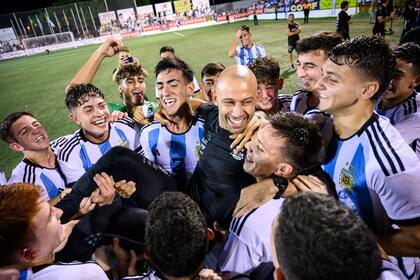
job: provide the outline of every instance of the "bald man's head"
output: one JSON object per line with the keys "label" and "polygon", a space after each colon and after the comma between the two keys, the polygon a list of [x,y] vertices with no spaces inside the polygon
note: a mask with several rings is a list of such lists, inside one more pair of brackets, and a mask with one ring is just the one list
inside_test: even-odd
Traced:
{"label": "bald man's head", "polygon": [[219,108],[219,125],[233,134],[242,132],[255,112],[257,87],[257,83],[255,75],[247,67],[239,65],[233,65],[226,68],[220,75],[216,85],[216,92],[215,101]]}

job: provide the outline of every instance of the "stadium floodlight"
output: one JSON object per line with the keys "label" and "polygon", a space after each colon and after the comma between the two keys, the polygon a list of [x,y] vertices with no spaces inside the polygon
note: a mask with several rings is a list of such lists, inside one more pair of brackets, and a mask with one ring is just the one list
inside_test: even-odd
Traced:
{"label": "stadium floodlight", "polygon": [[72,32],[64,32],[60,33],[57,33],[43,36],[39,36],[28,38],[22,39],[22,43],[23,43],[26,49],[41,48],[47,48],[50,46],[57,46],[64,44],[70,44],[74,42],[74,37]]}

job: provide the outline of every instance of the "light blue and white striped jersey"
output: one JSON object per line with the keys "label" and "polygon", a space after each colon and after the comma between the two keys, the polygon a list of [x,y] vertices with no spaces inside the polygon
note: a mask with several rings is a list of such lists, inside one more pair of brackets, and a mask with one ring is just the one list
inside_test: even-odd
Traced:
{"label": "light blue and white striped jersey", "polygon": [[[45,200],[49,200],[54,198],[66,188],[66,182],[65,177],[56,161],[56,168],[49,168],[43,167],[37,164],[32,162],[28,158],[23,158],[21,162],[13,169],[11,176],[9,179],[8,184],[24,182],[27,183],[34,184],[42,188],[42,198]],[[58,149],[66,143],[68,139],[61,137],[51,142],[51,147],[54,153],[57,154]]]}
{"label": "light blue and white striped jersey", "polygon": [[293,94],[292,99],[290,103],[290,111],[302,114],[306,118],[312,120],[316,122],[321,133],[324,133],[324,131],[329,130],[331,122],[331,115],[321,112],[318,107],[313,107],[309,106],[308,101],[309,97],[314,93],[300,89]]}
{"label": "light blue and white striped jersey", "polygon": [[401,134],[405,140],[416,153],[420,159],[420,94],[415,91],[409,97],[400,103],[390,108],[386,109],[380,109],[380,103],[378,104],[377,109],[378,114],[387,117],[390,121]]}
{"label": "light blue and white striped jersey", "polygon": [[273,199],[267,202],[258,208],[254,209],[247,214],[239,218],[233,218],[229,230],[229,236],[227,241],[219,258],[220,271],[224,272],[233,272],[248,275],[263,262],[272,262],[272,258],[270,248],[270,243],[271,227],[275,218],[280,212],[284,199]]}
{"label": "light blue and white striped jersey", "polygon": [[420,175],[420,161],[396,129],[390,124],[389,120],[374,113],[358,132],[346,139],[339,139],[336,134],[329,142],[326,152],[323,168],[334,181],[339,199],[341,201],[358,215],[375,231],[389,230],[390,222],[399,225],[414,225],[420,223]]}
{"label": "light blue and white striped jersey", "polygon": [[141,154],[150,160],[158,164],[164,169],[178,180],[178,182],[185,184],[194,171],[198,160],[200,145],[204,134],[203,119],[198,116],[193,121],[190,128],[184,133],[179,134],[169,131],[166,126],[156,122],[144,127],[141,132],[140,142],[141,144]]}
{"label": "light blue and white striped jersey", "polygon": [[2,185],[6,185],[7,183],[7,181],[4,171],[0,169],[0,186]]}
{"label": "light blue and white striped jersey", "polygon": [[59,149],[57,160],[65,176],[67,181],[70,185],[77,181],[83,174],[105,154],[113,147],[118,146],[123,146],[135,151],[140,147],[140,133],[138,128],[134,121],[130,118],[126,118],[109,124],[109,137],[103,143],[99,144],[93,143],[88,140],[81,129],[71,135],[65,136],[68,142]]}
{"label": "light blue and white striped jersey", "polygon": [[253,43],[253,44],[250,48],[246,48],[241,44],[236,47],[236,55],[235,60],[236,58],[236,64],[238,64],[246,66],[253,63],[257,58],[262,57],[260,58],[266,57],[266,52],[263,46],[259,44]]}

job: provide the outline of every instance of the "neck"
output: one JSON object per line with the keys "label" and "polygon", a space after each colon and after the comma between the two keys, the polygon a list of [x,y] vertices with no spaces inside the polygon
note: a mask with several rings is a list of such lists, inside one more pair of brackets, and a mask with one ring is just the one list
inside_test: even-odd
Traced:
{"label": "neck", "polygon": [[399,97],[392,99],[382,99],[382,100],[379,105],[381,109],[387,109],[392,107],[402,102],[407,99],[407,98],[411,96],[412,93],[408,93],[410,94],[403,95]]}
{"label": "neck", "polygon": [[367,102],[365,106],[359,106],[359,108],[352,106],[340,112],[333,112],[334,124],[335,133],[336,132],[340,138],[347,138],[351,136],[357,132],[366,122],[372,115],[374,110],[372,102]]}
{"label": "neck", "polygon": [[315,93],[311,92],[311,94],[308,99],[308,105],[311,107],[317,107],[319,104],[319,98]]}
{"label": "neck", "polygon": [[243,46],[248,49],[248,48],[252,47],[253,43],[251,42],[249,42],[249,43],[245,45],[245,43]]}
{"label": "neck", "polygon": [[185,133],[190,127],[192,122],[193,116],[192,112],[190,110],[187,114],[183,114],[181,117],[180,115],[168,116],[169,123],[168,121],[167,127],[171,132],[176,133]]}
{"label": "neck", "polygon": [[56,166],[56,157],[54,153],[50,147],[47,148],[47,149],[39,151],[27,151],[23,152],[26,158],[32,162],[40,166],[48,168],[55,168]]}
{"label": "neck", "polygon": [[107,138],[108,140],[109,132],[109,128],[104,134],[99,136],[93,135],[89,132],[83,129],[83,132],[87,140],[88,140],[93,143],[98,144],[103,143]]}

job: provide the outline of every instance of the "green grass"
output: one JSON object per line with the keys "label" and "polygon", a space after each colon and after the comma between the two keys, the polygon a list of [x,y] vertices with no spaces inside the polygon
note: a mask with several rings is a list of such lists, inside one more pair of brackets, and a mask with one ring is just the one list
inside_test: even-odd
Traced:
{"label": "green grass", "polygon": [[[19,58],[0,62],[0,119],[12,112],[25,110],[31,112],[41,121],[48,131],[51,140],[63,135],[72,133],[77,129],[68,118],[68,113],[64,104],[64,88],[71,79],[98,46],[96,45],[54,52],[49,55],[37,55],[29,57]],[[124,42],[140,60],[143,65],[149,72],[150,76],[147,80],[148,96],[154,100],[154,86],[153,69],[159,58],[158,52],[162,45],[172,45],[180,57],[190,64],[199,80],[199,74],[203,66],[209,62],[220,62],[226,65],[234,64],[234,60],[227,57],[227,52],[238,26],[244,22],[235,23],[178,32],[184,36],[173,33],[169,33],[126,40]],[[290,69],[287,60],[287,39],[284,29],[286,24],[284,20],[273,21],[260,21],[259,26],[253,26],[251,22],[245,22],[251,26],[254,41],[264,45],[268,55],[275,57],[280,63],[282,75],[286,78],[283,92],[291,93],[299,87],[294,71]],[[111,73],[117,62],[117,57],[105,59],[95,78],[94,82],[105,94],[107,101],[118,102],[119,98],[115,85],[111,79]],[[335,30],[335,17],[325,19],[310,19],[310,23],[301,26],[302,32],[301,37],[322,30]],[[0,167],[4,169],[8,175],[21,158],[21,154],[10,151],[5,143],[0,142]],[[373,26],[364,18],[360,19],[356,18],[350,26],[351,37],[366,34],[370,34]],[[387,37],[394,47],[398,41],[402,26],[402,21],[395,21],[393,27],[395,34]]]}

